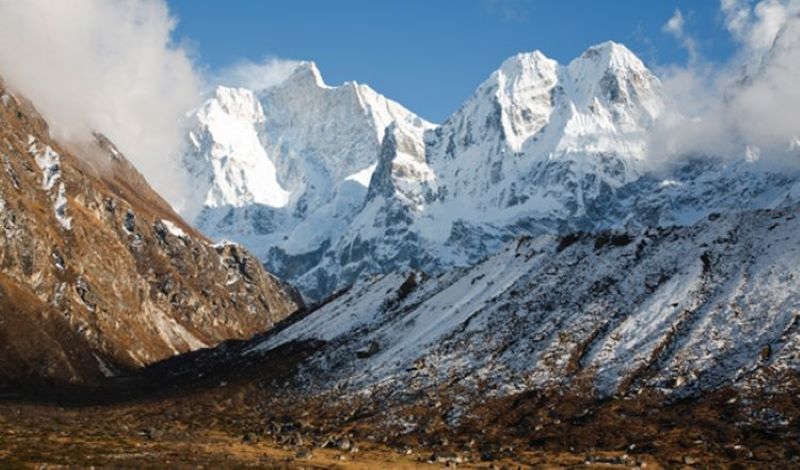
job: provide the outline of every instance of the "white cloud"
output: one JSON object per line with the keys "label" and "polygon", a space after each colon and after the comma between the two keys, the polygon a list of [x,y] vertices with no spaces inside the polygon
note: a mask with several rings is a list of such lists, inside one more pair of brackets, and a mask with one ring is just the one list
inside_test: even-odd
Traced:
{"label": "white cloud", "polygon": [[687,51],[690,62],[696,62],[700,59],[696,42],[694,38],[687,34],[685,30],[685,19],[683,14],[680,9],[676,9],[672,17],[664,25],[662,29],[665,32],[675,37],[683,46]]}
{"label": "white cloud", "polygon": [[684,18],[682,13],[680,9],[676,9],[673,15],[667,22],[663,27],[664,31],[668,32],[678,37],[682,36],[684,33]]}
{"label": "white cloud", "polygon": [[31,100],[49,121],[55,137],[68,140],[86,139],[94,129],[108,136],[168,200],[176,201],[181,184],[176,183],[178,159],[174,157],[184,140],[180,117],[198,102],[203,84],[186,49],[173,43],[171,35],[175,24],[163,0],[0,0],[0,74],[8,84]]}
{"label": "white cloud", "polygon": [[[722,0],[721,5],[727,28],[739,44],[739,51],[729,63],[718,65],[699,60],[684,67],[673,67],[660,72],[665,93],[687,119],[663,121],[653,134],[651,147],[656,161],[694,154],[705,154],[778,164],[800,164],[800,156],[792,144],[800,135],[800,62],[800,0],[764,0],[755,4],[737,0]],[[682,31],[680,20],[670,20],[664,31]]]}
{"label": "white cloud", "polygon": [[733,36],[737,40],[748,50],[753,52],[764,51],[770,47],[781,27],[792,17],[800,13],[800,0],[763,0],[753,6],[747,0],[721,0],[721,8],[725,18],[726,26]]}
{"label": "white cloud", "polygon": [[287,79],[300,63],[300,61],[271,57],[269,57],[258,63],[246,60],[241,61],[221,71],[212,81],[217,84],[221,84],[227,86],[242,87],[254,90],[262,90],[276,85]]}
{"label": "white cloud", "polygon": [[743,32],[750,21],[750,8],[747,0],[721,0],[720,5],[725,18],[726,25],[729,31],[737,37],[743,37]]}

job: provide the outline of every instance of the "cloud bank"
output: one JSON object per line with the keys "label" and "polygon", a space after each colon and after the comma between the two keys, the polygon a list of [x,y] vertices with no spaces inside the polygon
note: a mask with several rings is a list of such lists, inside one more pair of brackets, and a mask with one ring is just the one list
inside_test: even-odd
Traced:
{"label": "cloud bank", "polygon": [[[720,6],[726,27],[739,46],[738,52],[729,63],[718,65],[706,61],[695,52],[695,58],[685,67],[672,67],[660,71],[665,93],[684,119],[666,118],[653,132],[651,147],[655,161],[664,163],[678,157],[697,155],[711,155],[732,159],[741,158],[751,161],[761,160],[771,165],[800,164],[800,89],[797,85],[800,73],[800,0],[763,0],[754,4],[745,0],[722,0]],[[684,17],[679,10],[664,26],[664,31],[675,36],[687,49],[698,43],[687,33]]]}
{"label": "cloud bank", "polygon": [[108,136],[132,161],[155,188],[173,204],[180,199],[180,189],[177,153],[183,141],[181,118],[186,111],[196,105],[202,94],[202,78],[195,68],[187,49],[173,43],[171,35],[176,24],[163,0],[0,0],[0,74],[9,86],[30,99],[49,121],[54,137],[69,141],[87,139],[94,129]]}

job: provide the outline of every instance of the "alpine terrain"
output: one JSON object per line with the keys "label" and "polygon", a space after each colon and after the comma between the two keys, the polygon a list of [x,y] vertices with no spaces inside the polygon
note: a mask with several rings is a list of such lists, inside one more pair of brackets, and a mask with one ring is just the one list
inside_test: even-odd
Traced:
{"label": "alpine terrain", "polygon": [[[608,41],[589,48],[564,66],[537,51],[510,56],[443,124],[430,123],[363,84],[327,85],[314,62],[299,62],[276,84],[260,89],[217,86],[189,113],[181,168],[189,182],[187,201],[164,201],[105,136],[80,145],[51,138],[46,122],[19,93],[0,88],[0,264],[0,459],[19,465],[272,467],[276,468],[411,468],[430,464],[476,468],[556,468],[599,464],[609,468],[741,467],[798,466],[800,451],[800,141],[780,142],[780,150],[758,148],[742,136],[730,140],[731,154],[695,152],[669,159],[663,133],[675,126],[700,125],[678,111],[658,77],[624,45]],[[756,66],[743,68],[726,91],[723,106],[753,91],[754,84],[798,48],[783,28]]]}

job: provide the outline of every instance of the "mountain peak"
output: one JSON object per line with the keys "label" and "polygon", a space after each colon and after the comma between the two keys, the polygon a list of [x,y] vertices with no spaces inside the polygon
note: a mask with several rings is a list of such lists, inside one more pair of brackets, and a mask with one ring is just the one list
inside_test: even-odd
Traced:
{"label": "mountain peak", "polygon": [[663,103],[659,92],[660,82],[636,55],[625,46],[611,41],[607,41],[589,48],[580,56],[570,62],[566,69],[569,76],[574,101],[582,107],[592,106],[596,97],[613,105],[630,107],[631,117],[639,115],[643,119],[633,118],[641,123],[649,123],[663,110]]}
{"label": "mountain peak", "polygon": [[592,46],[587,49],[577,58],[570,63],[570,69],[580,64],[591,64],[596,68],[619,71],[625,70],[640,71],[647,71],[646,66],[632,51],[622,44],[611,41],[607,41],[600,44]]}
{"label": "mountain peak", "polygon": [[287,82],[304,84],[323,88],[327,87],[315,62],[311,61],[301,61],[286,81]]}
{"label": "mountain peak", "polygon": [[549,58],[538,50],[531,52],[519,53],[505,60],[500,67],[490,79],[490,82],[500,81],[507,84],[515,82],[519,80],[537,82],[544,77],[554,76],[558,67],[558,63],[554,60]]}
{"label": "mountain peak", "polygon": [[505,60],[500,66],[500,70],[507,73],[511,73],[525,66],[539,66],[539,64],[555,62],[540,51],[538,50],[533,50],[535,51],[519,53]]}

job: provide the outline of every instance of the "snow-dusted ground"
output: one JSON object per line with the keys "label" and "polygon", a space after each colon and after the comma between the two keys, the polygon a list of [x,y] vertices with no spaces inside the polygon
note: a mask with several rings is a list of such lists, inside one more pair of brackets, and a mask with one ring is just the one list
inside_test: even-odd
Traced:
{"label": "snow-dusted ground", "polygon": [[393,274],[360,283],[340,297],[247,352],[252,355],[295,339],[322,339],[329,343],[300,370],[297,379],[313,392],[338,389],[351,393],[368,393],[378,387],[404,383],[395,393],[411,393],[415,387],[455,383],[498,395],[537,388],[577,386],[589,382],[592,392],[604,396],[646,387],[679,394],[726,385],[746,386],[756,373],[800,370],[800,222],[797,218],[800,206],[709,217],[692,226],[610,232],[559,239],[547,236],[518,240],[474,267],[431,278],[418,273]]}

